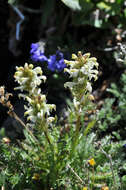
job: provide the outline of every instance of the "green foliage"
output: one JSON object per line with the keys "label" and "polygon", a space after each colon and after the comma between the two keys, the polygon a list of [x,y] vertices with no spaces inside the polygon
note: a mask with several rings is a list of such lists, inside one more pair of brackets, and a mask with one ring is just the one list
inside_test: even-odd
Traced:
{"label": "green foliage", "polygon": [[[47,190],[48,189],[60,190],[64,189],[68,190],[73,189],[77,190],[86,187],[97,190],[107,185],[112,190],[125,190],[125,176],[126,172],[125,159],[125,146],[123,150],[123,146],[126,142],[126,141],[120,140],[121,138],[118,133],[111,133],[114,135],[121,141],[117,142],[113,142],[112,136],[110,134],[106,136],[99,141],[97,135],[99,129],[106,132],[109,124],[111,127],[115,126],[117,122],[119,122],[124,113],[125,97],[125,82],[126,76],[124,73],[121,78],[121,84],[118,88],[114,83],[109,91],[114,94],[115,98],[105,100],[106,104],[98,113],[97,118],[97,126],[100,126],[95,133],[93,132],[96,121],[96,117],[95,113],[96,107],[92,101],[94,99],[91,93],[92,89],[91,82],[92,78],[97,79],[97,68],[98,64],[95,58],[89,58],[89,54],[82,55],[79,51],[78,55],[72,54],[73,61],[64,60],[70,66],[65,69],[65,72],[68,72],[71,78],[70,82],[65,83],[65,86],[70,89],[73,101],[68,101],[67,107],[62,116],[58,121],[54,113],[52,117],[51,115],[52,110],[55,109],[55,104],[47,104],[46,96],[41,91],[39,85],[47,80],[39,66],[34,68],[32,64],[28,65],[27,63],[22,67],[16,67],[15,79],[20,85],[14,89],[21,89],[20,97],[23,97],[27,102],[27,107],[25,104],[25,115],[27,118],[27,124],[23,123],[14,112],[13,107],[8,99],[9,95],[5,92],[4,87],[0,87],[0,102],[4,105],[8,107],[9,111],[8,113],[19,121],[20,121],[24,128],[25,139],[20,140],[16,139],[10,140],[7,138],[2,138],[5,135],[3,130],[1,130],[1,137],[0,149],[2,153],[0,156],[0,168],[1,172],[0,177],[0,185],[6,189],[19,190],[30,188],[34,190],[39,189]],[[118,118],[117,109],[113,109],[113,105],[117,107],[122,115]],[[119,89],[123,92],[124,93],[119,93]]]}
{"label": "green foliage", "polygon": [[72,1],[66,0],[61,0],[64,4],[73,10],[80,10],[81,8],[79,4],[79,0],[70,0]]}
{"label": "green foliage", "polygon": [[98,117],[98,127],[101,129],[99,130],[106,131],[114,126],[115,126],[120,119],[122,117],[114,110],[113,109],[113,104],[115,100],[116,99],[108,98],[106,100],[105,98],[104,104],[101,110],[99,110]]}
{"label": "green foliage", "polygon": [[[125,175],[126,171],[125,160],[125,147],[123,148],[126,141],[112,142],[112,135],[106,136],[99,141],[96,134],[99,129],[94,133],[93,128],[96,122],[96,117],[95,112],[91,111],[96,109],[95,104],[90,100],[94,100],[91,94],[91,79],[96,78],[98,74],[94,68],[94,66],[99,66],[95,58],[89,58],[89,54],[82,55],[79,51],[78,56],[73,53],[72,57],[74,61],[65,60],[69,66],[66,70],[71,76],[71,82],[67,82],[65,85],[71,90],[71,94],[73,98],[73,103],[69,100],[67,103],[68,107],[63,112],[62,116],[58,121],[56,116],[51,117],[51,112],[56,106],[52,104],[47,104],[46,97],[41,91],[39,86],[43,80],[44,83],[46,79],[40,67],[33,68],[33,65],[24,64],[24,67],[16,67],[16,72],[14,76],[19,85],[16,89],[20,89],[21,91],[20,97],[23,97],[27,102],[25,115],[27,116],[27,124],[23,123],[25,139],[20,140],[14,139],[11,141],[6,138],[1,138],[5,135],[3,130],[1,130],[1,137],[0,150],[3,152],[0,155],[0,168],[1,172],[0,177],[0,185],[6,188],[6,190],[21,190],[26,188],[30,188],[34,190],[38,189],[42,189],[46,190],[51,188],[55,190],[60,189],[60,190],[64,189],[68,190],[73,189],[77,190],[86,187],[97,190],[107,185],[112,190],[125,190]],[[109,91],[115,95],[115,98],[105,100],[106,102],[106,107],[103,107],[99,112],[97,116],[99,128],[106,132],[108,125],[113,126],[121,119],[117,116],[117,112],[112,107],[116,99],[122,114],[123,110],[119,100],[125,102],[124,96],[117,92],[119,90],[116,85],[112,85],[112,87]],[[10,101],[8,104],[8,98],[4,103],[5,97],[8,97],[4,90],[4,87],[1,87],[1,97],[0,101],[10,109],[9,113],[19,121],[20,120],[13,110]],[[122,84],[125,83],[125,74],[123,74],[121,80]],[[120,89],[125,93],[125,88],[123,84]],[[84,89],[79,91],[80,85],[84,87]],[[112,117],[115,113],[115,118]]]}
{"label": "green foliage", "polygon": [[[90,190],[94,189],[98,190],[107,185],[112,190],[126,190],[126,166],[125,161],[126,153],[125,148],[126,114],[126,100],[125,96],[126,88],[126,74],[123,73],[118,83],[112,83],[108,92],[110,96],[104,100],[102,108],[98,110],[97,119],[95,116],[96,105],[91,102],[89,97],[92,89],[90,78],[97,78],[97,71],[90,68],[92,61],[97,70],[97,61],[93,58],[89,58],[89,54],[82,55],[79,53],[77,57],[73,54],[73,61],[66,61],[69,67],[65,70],[71,75],[71,80],[64,85],[70,89],[74,101],[67,104],[67,108],[62,112],[62,118],[57,119],[55,115],[55,105],[47,103],[46,97],[38,86],[41,82],[42,78],[44,83],[46,78],[38,67],[34,69],[32,65],[25,64],[25,67],[18,67],[17,72],[15,75],[16,80],[19,84],[18,88],[23,92],[20,94],[27,102],[25,115],[28,120],[26,124],[23,124],[25,139],[19,140],[15,139],[10,142],[2,141],[5,134],[2,130],[0,134],[0,148],[1,152],[0,157],[0,187],[4,186],[6,190],[22,190],[28,188],[35,190],[43,189],[44,190],[52,189],[57,190],[70,190],[72,189],[77,190],[82,189],[85,185]],[[92,39],[95,33],[91,31],[91,35],[87,35],[88,25],[101,29],[113,29],[111,35],[107,39],[113,40],[116,28],[121,29],[125,29],[126,8],[123,0],[116,0],[112,2],[108,0],[69,0],[53,1],[47,0],[42,2],[41,27],[45,33],[39,36],[46,36],[47,44],[48,54],[52,53],[57,46],[61,46],[62,50],[72,52],[85,47],[88,49],[94,43],[96,49],[99,40],[95,39],[95,44]],[[61,89],[64,78],[58,73],[50,75],[48,81],[50,85],[51,102],[57,98],[57,93],[63,95]],[[115,52],[115,59],[125,65],[125,52],[122,46],[123,51]],[[24,1],[16,0],[9,0],[9,4],[20,5]],[[88,163],[90,159],[94,159],[96,164],[92,166]],[[81,31],[87,31],[86,35],[84,34],[82,39],[79,34],[84,33]],[[47,33],[53,28],[56,32]],[[24,10],[29,10],[29,7],[24,7]],[[102,57],[104,63],[107,59]],[[56,87],[60,92],[54,90]],[[87,68],[84,62],[89,66]],[[74,35],[70,36],[73,31]]]}
{"label": "green foliage", "polygon": [[[51,112],[55,109],[55,105],[47,103],[46,97],[38,86],[46,81],[46,77],[40,67],[33,67],[33,65],[25,63],[24,67],[16,67],[16,71],[14,77],[19,86],[14,89],[21,90],[19,97],[23,97],[27,102],[27,106],[24,106],[26,110],[24,114],[27,118],[27,124],[24,124],[13,111],[13,107],[8,100],[9,94],[5,92],[4,86],[0,88],[1,96],[0,102],[9,109],[9,114],[17,119],[24,126],[24,131],[25,139],[21,141],[15,139],[15,143],[8,141],[8,138],[3,138],[1,142],[1,149],[5,153],[1,155],[1,167],[4,172],[1,178],[2,180],[1,184],[15,190],[16,189],[27,188],[27,186],[33,189],[40,189],[40,187],[46,190],[50,188],[56,189],[61,188],[67,188],[65,189],[73,188],[77,189],[87,183],[87,176],[83,183],[79,185],[78,179],[72,179],[72,175],[69,174],[68,166],[72,167],[72,171],[75,170],[78,161],[78,167],[76,171],[80,177],[84,176],[81,167],[83,163],[88,164],[88,159],[94,155],[94,149],[92,145],[94,134],[87,136],[95,122],[91,118],[86,127],[84,123],[82,108],[86,114],[92,103],[91,101],[93,97],[91,94],[92,89],[91,84],[92,78],[97,79],[98,70],[97,72],[98,63],[97,63],[96,58],[89,58],[90,54],[86,54],[82,55],[79,51],[77,57],[74,53],[72,56],[74,61],[65,60],[67,63],[72,65],[64,71],[69,73],[72,81],[65,84],[71,91],[73,97],[72,110],[69,107],[68,111],[69,115],[63,126],[60,123],[60,119],[58,122],[56,116],[51,116]],[[91,178],[91,185],[89,181],[89,186],[94,185]],[[83,89],[80,92],[80,84]],[[87,151],[82,152],[86,147]],[[68,179],[71,181],[67,184]],[[91,172],[89,168],[89,173]]]}
{"label": "green foliage", "polygon": [[110,133],[114,135],[118,140],[125,139],[125,125],[126,121],[125,117],[126,113],[126,94],[125,96],[126,90],[126,74],[124,73],[123,73],[118,83],[119,84],[112,83],[110,88],[106,90],[113,95],[113,96],[114,97],[105,99],[104,104],[101,110],[99,110],[98,117],[98,128],[104,132],[106,134]]}
{"label": "green foliage", "polygon": [[126,188],[126,176],[125,174],[122,178],[123,188]]}
{"label": "green foliage", "polygon": [[122,25],[124,24],[123,21],[123,20],[125,17],[125,9],[124,12],[121,12],[122,8],[123,8],[124,2],[123,0],[111,2],[112,1],[106,1],[101,0],[97,2],[98,1],[90,0],[86,0],[74,1],[76,0],[72,1],[71,2],[72,7],[71,5],[70,7],[70,1],[63,1],[67,6],[73,10],[78,10],[80,11],[73,15],[73,24],[80,25],[84,25],[89,24],[95,27],[102,28],[108,27],[112,25],[114,23],[112,23],[110,18],[115,16],[117,17],[118,15],[119,22],[120,20]]}

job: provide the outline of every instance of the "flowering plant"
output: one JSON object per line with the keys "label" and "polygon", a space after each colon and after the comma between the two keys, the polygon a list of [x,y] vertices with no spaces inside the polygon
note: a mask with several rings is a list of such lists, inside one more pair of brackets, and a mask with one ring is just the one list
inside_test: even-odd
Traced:
{"label": "flowering plant", "polygon": [[[62,125],[62,120],[58,120],[55,114],[56,106],[53,104],[48,104],[45,94],[41,91],[40,84],[46,81],[46,77],[43,73],[42,69],[39,66],[35,68],[32,64],[25,63],[24,67],[16,67],[16,71],[14,76],[15,80],[20,85],[14,89],[22,92],[18,95],[26,100],[27,104],[24,106],[25,110],[24,116],[25,115],[27,119],[26,125],[17,115],[11,103],[9,100],[10,94],[6,93],[5,88],[1,86],[0,93],[0,102],[9,109],[8,114],[18,120],[23,127],[24,131],[25,139],[20,141],[15,138],[15,143],[4,137],[0,146],[1,150],[5,153],[1,155],[1,161],[0,165],[2,169],[1,176],[1,181],[0,181],[2,188],[11,189],[23,189],[27,188],[36,189],[45,189],[43,190],[52,189],[67,189],[65,190],[74,189],[91,189],[96,187],[99,181],[101,188],[106,185],[105,180],[109,179],[111,183],[112,173],[107,173],[105,167],[105,175],[99,176],[94,173],[98,171],[97,164],[98,160],[94,152],[97,152],[93,144],[95,137],[94,133],[89,133],[97,120],[87,114],[92,112],[92,104],[94,110],[95,108],[93,102],[94,98],[92,94],[92,90],[91,79],[97,79],[98,71],[97,72],[98,64],[96,58],[90,58],[90,54],[86,54],[82,55],[82,53],[78,51],[78,55],[72,54],[73,61],[64,60],[67,67],[63,70],[69,74],[71,81],[64,84],[65,87],[70,89],[73,99],[73,103],[69,107],[67,111],[67,118]],[[89,118],[88,121],[84,119],[86,114]],[[100,183],[103,179],[104,183]],[[106,154],[104,150],[101,151]],[[62,54],[60,54],[61,58]]]}

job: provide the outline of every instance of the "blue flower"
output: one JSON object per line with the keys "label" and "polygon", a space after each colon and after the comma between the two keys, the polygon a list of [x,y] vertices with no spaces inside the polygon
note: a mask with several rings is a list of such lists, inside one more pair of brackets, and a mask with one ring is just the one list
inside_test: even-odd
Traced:
{"label": "blue flower", "polygon": [[59,71],[59,72],[63,70],[66,66],[66,64],[64,62],[64,58],[63,53],[58,50],[57,49],[56,54],[50,56],[50,58],[48,60],[48,69],[54,72],[55,71]]}
{"label": "blue flower", "polygon": [[65,62],[64,61],[64,57],[63,53],[58,50],[57,49],[56,54],[52,55],[49,56],[49,60],[44,54],[44,48],[45,44],[42,42],[38,42],[36,43],[32,43],[31,46],[30,55],[31,53],[31,59],[36,62],[38,61],[41,62],[47,62],[48,64],[48,69],[54,72],[54,71],[58,71],[59,72],[63,70],[66,66]]}
{"label": "blue flower", "polygon": [[36,62],[36,61],[45,62],[43,61],[48,61],[47,57],[44,55],[44,43],[42,42],[38,42],[36,43],[32,43],[31,46],[30,55],[31,53],[31,59]]}

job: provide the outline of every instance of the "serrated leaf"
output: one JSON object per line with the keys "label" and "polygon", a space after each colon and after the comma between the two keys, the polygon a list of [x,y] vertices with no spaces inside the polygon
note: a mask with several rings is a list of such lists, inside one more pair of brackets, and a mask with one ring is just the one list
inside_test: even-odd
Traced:
{"label": "serrated leaf", "polygon": [[81,10],[81,7],[79,3],[79,0],[61,0],[63,3],[71,9],[75,11],[76,10]]}

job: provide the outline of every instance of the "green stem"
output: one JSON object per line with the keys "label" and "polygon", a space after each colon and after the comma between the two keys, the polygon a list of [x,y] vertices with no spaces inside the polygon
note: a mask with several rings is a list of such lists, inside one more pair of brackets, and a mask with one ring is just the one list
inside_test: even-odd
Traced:
{"label": "green stem", "polygon": [[77,112],[78,115],[76,123],[76,127],[75,134],[72,141],[72,146],[70,154],[70,159],[71,159],[75,151],[76,147],[78,143],[79,138],[79,134],[81,123],[80,117],[81,119],[79,112]]}
{"label": "green stem", "polygon": [[92,172],[93,173],[92,177],[91,190],[93,189],[94,183],[94,167],[93,165]]}
{"label": "green stem", "polygon": [[53,141],[50,134],[48,130],[48,125],[47,127],[46,121],[45,121],[41,123],[42,128],[45,136],[50,147],[51,151],[53,151],[54,153]]}
{"label": "green stem", "polygon": [[44,122],[42,122],[41,126],[42,126],[44,134],[46,138],[51,150],[53,153],[53,157],[54,163],[57,159],[57,146],[55,142],[54,142],[50,133],[48,129],[48,126],[45,120]]}

